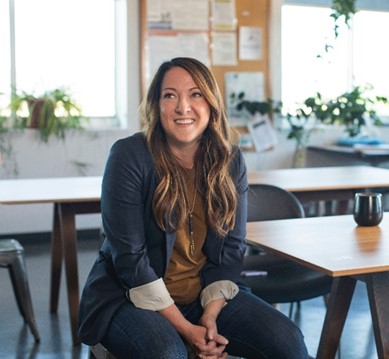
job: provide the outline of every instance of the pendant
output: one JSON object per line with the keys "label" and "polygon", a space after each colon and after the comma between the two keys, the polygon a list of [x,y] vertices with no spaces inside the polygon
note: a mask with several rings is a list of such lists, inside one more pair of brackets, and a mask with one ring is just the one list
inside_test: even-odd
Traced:
{"label": "pendant", "polygon": [[192,213],[191,214],[190,212],[188,221],[189,225],[189,229],[190,243],[190,254],[192,255],[194,254],[195,244],[194,246],[193,230]]}

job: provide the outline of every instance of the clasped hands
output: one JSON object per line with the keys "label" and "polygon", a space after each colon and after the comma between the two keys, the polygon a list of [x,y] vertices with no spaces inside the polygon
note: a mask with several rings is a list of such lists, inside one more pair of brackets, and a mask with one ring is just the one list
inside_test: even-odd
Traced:
{"label": "clasped hands", "polygon": [[216,318],[212,317],[214,316],[204,314],[200,319],[199,325],[194,325],[191,331],[189,338],[187,338],[189,344],[196,354],[197,358],[204,359],[225,359],[227,356],[227,352],[225,352],[226,345],[228,344],[228,340],[217,332]]}

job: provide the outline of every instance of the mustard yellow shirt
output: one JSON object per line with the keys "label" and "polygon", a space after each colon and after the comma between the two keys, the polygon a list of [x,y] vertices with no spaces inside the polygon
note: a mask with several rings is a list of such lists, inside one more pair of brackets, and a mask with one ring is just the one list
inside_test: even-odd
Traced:
{"label": "mustard yellow shirt", "polygon": [[203,201],[199,192],[195,195],[195,169],[187,169],[188,179],[187,187],[188,191],[189,207],[193,208],[192,216],[194,248],[193,254],[190,253],[190,244],[191,240],[189,230],[189,213],[182,227],[176,231],[176,239],[171,257],[164,280],[168,291],[175,302],[181,304],[187,304],[198,298],[202,289],[200,282],[199,273],[206,260],[206,258],[202,251],[202,247],[204,243],[207,230]]}

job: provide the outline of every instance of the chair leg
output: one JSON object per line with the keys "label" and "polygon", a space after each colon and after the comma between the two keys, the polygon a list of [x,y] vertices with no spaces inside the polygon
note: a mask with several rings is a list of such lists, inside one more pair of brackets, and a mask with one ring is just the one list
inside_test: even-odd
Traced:
{"label": "chair leg", "polygon": [[28,324],[36,342],[40,342],[40,336],[36,324],[33,309],[30,291],[28,283],[26,267],[24,258],[23,253],[18,253],[15,257],[14,261],[9,265],[9,269],[11,280],[15,294],[19,309],[26,323]]}
{"label": "chair leg", "polygon": [[328,307],[329,298],[330,294],[329,293],[325,295],[323,295],[323,300],[326,307],[327,309]]}
{"label": "chair leg", "polygon": [[301,309],[301,302],[299,301],[297,302],[291,302],[289,308],[289,318],[292,319],[294,307],[295,303],[297,308],[296,311],[296,315],[299,314],[299,313]]}
{"label": "chair leg", "polygon": [[288,314],[289,319],[292,319],[293,310],[294,306],[294,302],[291,302],[289,305],[289,316]]}
{"label": "chair leg", "polygon": [[13,267],[10,265],[9,267],[8,265],[8,269],[14,294],[16,300],[17,306],[19,310],[20,314],[23,318],[25,323],[27,322],[26,318],[26,314],[24,310],[21,302],[20,297],[18,294],[17,284],[17,280],[16,280]]}

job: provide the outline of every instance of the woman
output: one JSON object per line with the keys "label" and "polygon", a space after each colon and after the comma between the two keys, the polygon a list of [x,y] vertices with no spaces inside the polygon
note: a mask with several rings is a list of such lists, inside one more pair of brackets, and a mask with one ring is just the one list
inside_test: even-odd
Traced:
{"label": "woman", "polygon": [[209,69],[197,60],[189,58],[176,58],[162,64],[155,75],[141,108],[141,114],[145,127],[143,132],[118,141],[112,147],[104,173],[102,189],[102,216],[106,239],[88,278],[82,295],[79,318],[79,336],[82,342],[90,345],[100,342],[118,358],[188,358],[188,349],[201,358],[226,358],[227,353],[252,358],[294,358],[303,359],[308,357],[300,330],[280,312],[237,285],[246,246],[245,237],[247,194],[248,187],[245,164],[240,150],[231,144],[229,127],[222,98],[214,78]]}

